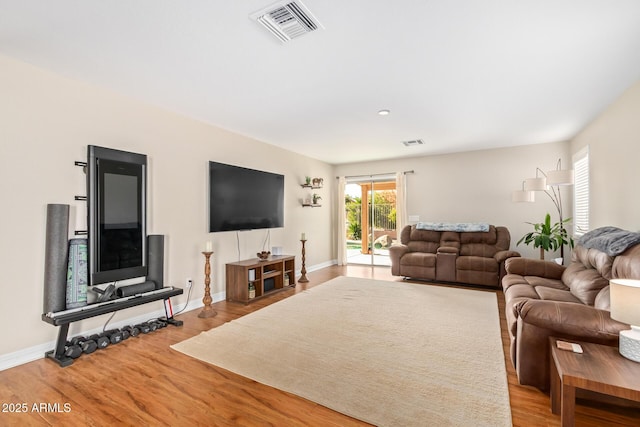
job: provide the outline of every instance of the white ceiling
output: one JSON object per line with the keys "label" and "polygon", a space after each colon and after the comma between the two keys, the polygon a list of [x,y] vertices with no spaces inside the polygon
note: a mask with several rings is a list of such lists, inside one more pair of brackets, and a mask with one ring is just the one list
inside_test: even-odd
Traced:
{"label": "white ceiling", "polygon": [[[640,0],[617,0],[301,0],[325,28],[283,45],[248,16],[274,0],[132,0],[0,0],[0,53],[70,77],[116,91],[204,121],[332,164],[569,140],[640,77]],[[421,138],[426,144],[406,148],[401,141]],[[391,109],[389,117],[377,116],[379,109]]]}

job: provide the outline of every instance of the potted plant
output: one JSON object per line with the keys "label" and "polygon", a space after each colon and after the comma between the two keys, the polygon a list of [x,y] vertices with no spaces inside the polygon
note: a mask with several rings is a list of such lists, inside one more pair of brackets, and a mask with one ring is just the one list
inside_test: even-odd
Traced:
{"label": "potted plant", "polygon": [[314,193],[313,196],[313,203],[314,205],[318,204],[318,201],[322,199],[318,194]]}
{"label": "potted plant", "polygon": [[573,238],[570,237],[564,225],[572,219],[570,218],[551,224],[551,218],[548,212],[543,223],[528,223],[534,226],[534,231],[526,234],[517,242],[517,245],[524,242],[527,245],[533,244],[533,248],[540,248],[540,259],[544,260],[544,255],[546,251],[555,251],[567,244],[573,249],[574,243]]}

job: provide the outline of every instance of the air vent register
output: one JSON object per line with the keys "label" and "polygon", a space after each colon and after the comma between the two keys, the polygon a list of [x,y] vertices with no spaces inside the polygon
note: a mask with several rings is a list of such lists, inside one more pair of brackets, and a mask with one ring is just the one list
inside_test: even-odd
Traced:
{"label": "air vent register", "polygon": [[285,1],[276,3],[249,16],[267,29],[282,42],[284,43],[314,31],[323,27],[311,13],[300,1],[289,2]]}

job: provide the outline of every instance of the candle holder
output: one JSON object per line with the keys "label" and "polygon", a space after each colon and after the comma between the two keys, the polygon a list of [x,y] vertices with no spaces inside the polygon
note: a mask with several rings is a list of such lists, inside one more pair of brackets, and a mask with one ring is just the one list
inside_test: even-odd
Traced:
{"label": "candle holder", "polygon": [[210,258],[213,253],[206,251],[201,253],[205,256],[205,267],[204,271],[205,275],[205,294],[203,300],[204,306],[202,310],[198,315],[199,318],[208,318],[216,316],[217,312],[212,308],[212,298],[210,294],[210,284],[211,280],[210,277],[211,271],[210,262]]}
{"label": "candle holder", "polygon": [[298,280],[299,283],[305,283],[309,282],[308,278],[306,276],[305,256],[306,252],[305,251],[305,247],[306,239],[301,239],[302,247],[302,261],[301,276]]}

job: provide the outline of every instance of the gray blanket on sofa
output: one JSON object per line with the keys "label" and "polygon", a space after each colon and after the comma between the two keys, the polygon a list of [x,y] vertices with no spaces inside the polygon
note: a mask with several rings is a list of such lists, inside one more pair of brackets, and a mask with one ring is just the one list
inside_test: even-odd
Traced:
{"label": "gray blanket on sofa", "polygon": [[597,249],[611,256],[616,256],[620,254],[630,247],[640,243],[640,233],[630,232],[616,227],[608,226],[595,229],[586,233],[580,237],[578,244],[584,247]]}

